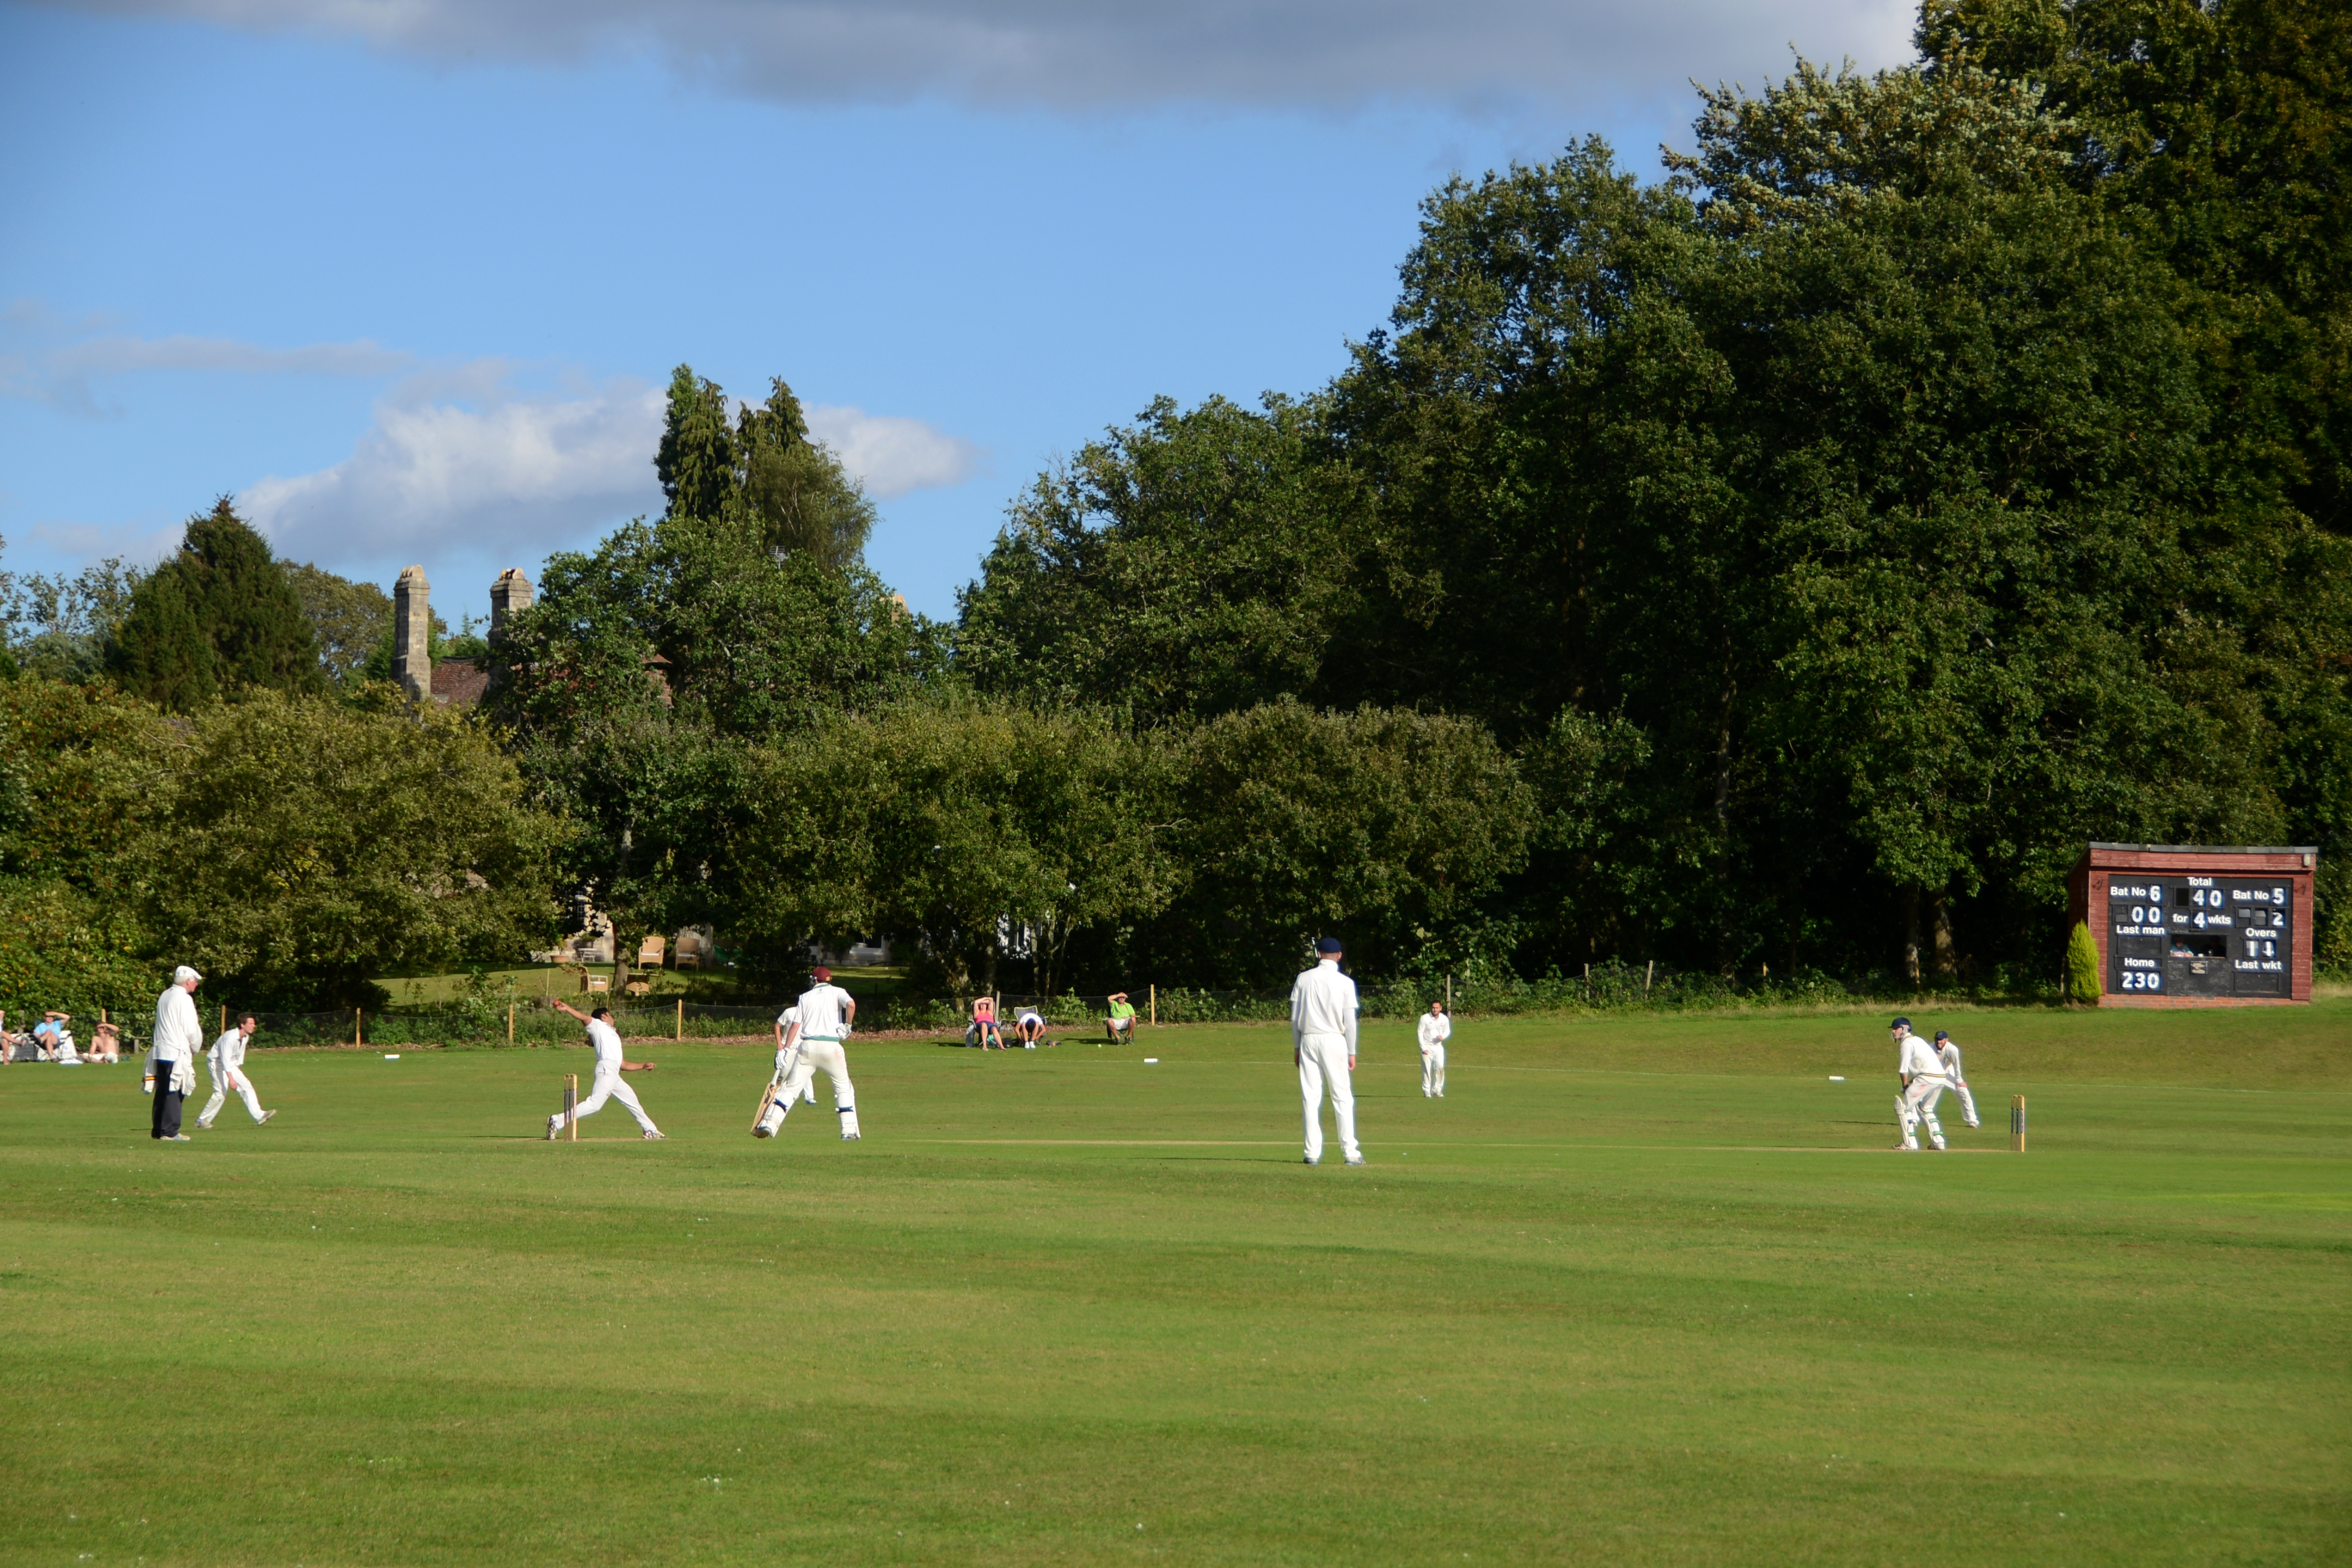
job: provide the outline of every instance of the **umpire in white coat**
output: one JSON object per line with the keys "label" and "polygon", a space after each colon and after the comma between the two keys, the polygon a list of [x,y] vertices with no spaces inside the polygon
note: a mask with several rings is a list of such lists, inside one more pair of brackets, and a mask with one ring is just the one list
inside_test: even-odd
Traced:
{"label": "umpire in white coat", "polygon": [[184,1097],[195,1088],[194,1060],[204,1048],[203,1030],[192,997],[203,977],[193,967],[182,965],[176,968],[173,983],[158,997],[150,1060],[155,1079],[151,1121],[151,1139],[163,1141],[191,1141],[181,1130]]}
{"label": "umpire in white coat", "polygon": [[1318,941],[1318,965],[1297,976],[1290,1003],[1295,1060],[1299,1071],[1304,1110],[1306,1164],[1318,1164],[1324,1146],[1319,1108],[1328,1083],[1338,1135],[1347,1165],[1365,1163],[1356,1135],[1351,1076],[1356,1065],[1359,1008],[1356,984],[1339,970],[1341,942],[1328,936]]}

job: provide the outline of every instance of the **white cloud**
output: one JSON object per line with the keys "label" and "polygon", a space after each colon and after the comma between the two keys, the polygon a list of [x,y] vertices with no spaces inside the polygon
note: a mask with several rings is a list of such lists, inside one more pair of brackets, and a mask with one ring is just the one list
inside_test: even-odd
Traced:
{"label": "white cloud", "polygon": [[117,417],[123,410],[101,396],[97,384],[109,378],[139,372],[169,371],[369,378],[394,374],[415,364],[415,356],[365,341],[277,348],[232,339],[180,335],[152,339],[117,333],[91,335],[100,319],[63,323],[32,301],[18,300],[0,320],[15,344],[0,356],[0,395],[46,404],[68,413],[94,417]]}
{"label": "white cloud", "polygon": [[243,492],[240,507],[270,539],[277,552],[296,558],[423,557],[441,552],[533,552],[572,544],[582,533],[632,513],[658,510],[662,501],[651,462],[662,424],[663,393],[634,382],[621,382],[589,395],[563,400],[510,397],[478,409],[445,403],[379,405],[374,426],[358,442],[351,458],[326,469],[290,478],[266,477]]}
{"label": "white cloud", "polygon": [[[349,458],[328,468],[289,478],[266,477],[242,493],[239,507],[270,539],[278,552],[296,559],[404,561],[455,554],[524,559],[576,544],[624,517],[658,512],[664,503],[652,465],[664,418],[664,392],[634,380],[619,380],[573,397],[529,397],[495,388],[472,405],[420,395],[421,389],[487,385],[497,379],[490,370],[460,366],[407,383],[384,403]],[[962,481],[975,474],[985,455],[980,448],[918,419],[819,405],[809,412],[813,429],[881,500]]]}
{"label": "white cloud", "polygon": [[568,62],[597,53],[653,49],[679,72],[751,95],[788,100],[897,100],[935,94],[979,103],[1114,109],[1180,100],[1343,107],[1400,97],[1464,101],[1653,95],[1694,77],[1748,79],[1785,68],[1789,44],[1830,61],[1849,54],[1869,67],[1906,58],[1916,5],[1906,0],[78,0],[84,9],[193,17],[238,28],[359,38],[375,47],[446,60],[488,58]]}
{"label": "white cloud", "polygon": [[815,405],[806,411],[812,435],[835,453],[845,468],[878,499],[889,500],[918,489],[959,485],[982,471],[988,456],[984,449],[916,418],[870,415],[854,406]]}

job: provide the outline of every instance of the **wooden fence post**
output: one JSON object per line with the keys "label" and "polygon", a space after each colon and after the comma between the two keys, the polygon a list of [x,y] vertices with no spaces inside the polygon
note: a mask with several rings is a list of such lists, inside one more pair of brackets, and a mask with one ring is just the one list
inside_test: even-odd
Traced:
{"label": "wooden fence post", "polygon": [[683,997],[677,999],[676,1025],[674,1037],[676,1041],[682,1042],[683,1037]]}
{"label": "wooden fence post", "polygon": [[354,1007],[354,1048],[360,1047],[362,1043],[362,1009]]}
{"label": "wooden fence post", "polygon": [[507,1026],[507,1043],[510,1047],[514,1044],[515,1033],[516,1004],[510,1000]]}
{"label": "wooden fence post", "polygon": [[1157,1026],[1156,982],[1148,985],[1149,1018],[1151,1026]]}

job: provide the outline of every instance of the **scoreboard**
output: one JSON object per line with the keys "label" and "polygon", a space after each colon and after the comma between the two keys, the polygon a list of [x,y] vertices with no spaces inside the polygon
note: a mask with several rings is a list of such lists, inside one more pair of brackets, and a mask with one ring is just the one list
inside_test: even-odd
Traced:
{"label": "scoreboard", "polygon": [[2284,879],[2263,881],[2242,877],[2183,875],[2109,880],[2106,990],[2111,994],[2142,993],[2159,995],[2288,997],[2294,942],[2293,889]]}
{"label": "scoreboard", "polygon": [[2104,1003],[2149,1005],[2309,1001],[2312,979],[2311,926],[2316,849],[2092,844],[2070,879],[2074,919],[2088,924],[2100,956]]}

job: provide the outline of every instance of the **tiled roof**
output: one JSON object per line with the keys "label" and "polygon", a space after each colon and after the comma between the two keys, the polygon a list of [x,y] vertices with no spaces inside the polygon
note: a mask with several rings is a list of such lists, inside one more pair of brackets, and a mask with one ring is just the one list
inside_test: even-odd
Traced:
{"label": "tiled roof", "polygon": [[470,706],[478,704],[486,693],[489,674],[482,661],[462,658],[449,658],[436,662],[432,668],[432,693],[435,700],[456,706]]}

